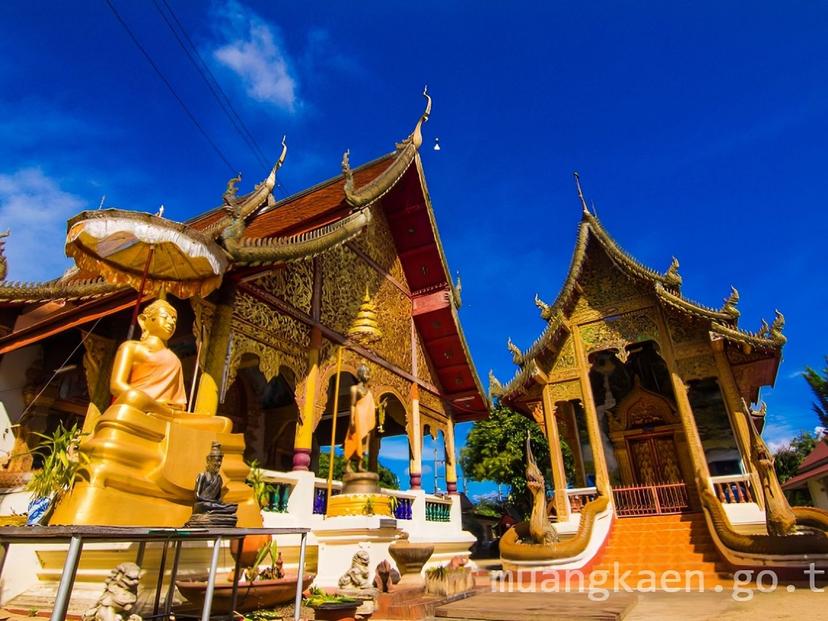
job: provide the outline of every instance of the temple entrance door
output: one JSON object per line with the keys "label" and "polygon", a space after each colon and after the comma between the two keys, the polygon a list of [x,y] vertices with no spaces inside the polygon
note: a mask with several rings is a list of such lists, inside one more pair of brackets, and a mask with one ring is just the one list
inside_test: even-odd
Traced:
{"label": "temple entrance door", "polygon": [[683,482],[674,437],[670,435],[654,435],[635,438],[628,441],[628,449],[632,464],[637,485],[659,485]]}

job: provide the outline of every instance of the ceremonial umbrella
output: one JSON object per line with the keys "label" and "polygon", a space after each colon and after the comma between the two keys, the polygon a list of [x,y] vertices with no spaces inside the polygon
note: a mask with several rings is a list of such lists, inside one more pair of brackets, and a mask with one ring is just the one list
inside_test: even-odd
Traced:
{"label": "ceremonial umbrella", "polygon": [[108,282],[115,284],[126,284],[139,291],[130,331],[131,333],[140,303],[145,294],[163,296],[167,291],[182,299],[197,296],[204,297],[218,287],[228,266],[228,255],[215,241],[187,225],[145,213],[114,209],[94,211],[84,211],[69,220],[65,250],[81,270],[99,274]]}

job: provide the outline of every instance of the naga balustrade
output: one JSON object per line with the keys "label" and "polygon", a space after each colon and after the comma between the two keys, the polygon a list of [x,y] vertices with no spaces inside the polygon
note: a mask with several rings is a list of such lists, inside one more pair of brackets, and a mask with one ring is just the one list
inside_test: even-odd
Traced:
{"label": "naga balustrade", "polygon": [[716,496],[723,504],[733,504],[752,503],[756,502],[749,475],[734,475],[732,476],[719,476],[711,478]]}
{"label": "naga balustrade", "polygon": [[619,517],[624,517],[673,514],[682,513],[689,509],[689,503],[686,483],[673,483],[660,485],[617,487],[613,488],[613,495],[616,514]]}

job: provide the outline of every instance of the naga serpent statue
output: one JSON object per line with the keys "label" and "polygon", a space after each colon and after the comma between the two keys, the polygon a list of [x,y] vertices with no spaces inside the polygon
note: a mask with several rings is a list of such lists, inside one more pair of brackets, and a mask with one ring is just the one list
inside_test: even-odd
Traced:
{"label": "naga serpent statue", "polygon": [[596,516],[608,508],[608,498],[599,489],[599,495],[582,509],[578,530],[573,537],[560,540],[557,531],[548,518],[544,479],[531,450],[531,446],[527,437],[527,484],[533,496],[533,506],[530,519],[520,523],[507,531],[500,540],[500,556],[505,561],[545,563],[551,560],[573,557],[583,552],[591,538]]}

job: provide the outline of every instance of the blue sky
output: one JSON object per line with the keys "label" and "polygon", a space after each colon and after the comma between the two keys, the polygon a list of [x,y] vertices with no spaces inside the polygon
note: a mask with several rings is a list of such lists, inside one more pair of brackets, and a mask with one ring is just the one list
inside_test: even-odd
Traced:
{"label": "blue sky", "polygon": [[[433,116],[426,129],[427,147],[439,136],[442,151],[422,150],[426,174],[451,269],[462,272],[464,306],[460,314],[479,373],[509,378],[513,371],[505,343],[508,336],[525,348],[543,328],[531,297],[553,300],[567,269],[580,213],[570,174],[579,169],[588,198],[615,239],[642,262],[660,270],[679,257],[687,296],[717,307],[733,283],[740,289],[743,326],[756,327],[778,307],[786,314],[788,342],[776,386],[762,392],[769,405],[768,438],[775,443],[816,422],[801,371],[805,365],[821,366],[828,349],[822,323],[828,297],[823,274],[827,200],[828,6],[818,3],[606,2],[584,7],[570,3],[428,2],[168,2],[270,161],[277,156],[280,136],[287,133],[291,151],[280,175],[282,196],[338,173],[342,152],[350,147],[354,164],[383,154],[409,132],[423,105],[419,92],[426,82],[434,98]],[[82,208],[96,207],[104,194],[108,206],[151,211],[165,203],[167,217],[183,220],[218,203],[231,172],[244,171],[243,191],[262,178],[266,170],[223,114],[151,2],[111,1],[222,154],[218,156],[147,63],[103,0],[72,3],[5,2],[0,29],[0,227],[14,230],[7,246],[11,279],[50,278],[66,267],[61,244],[65,219]]]}

